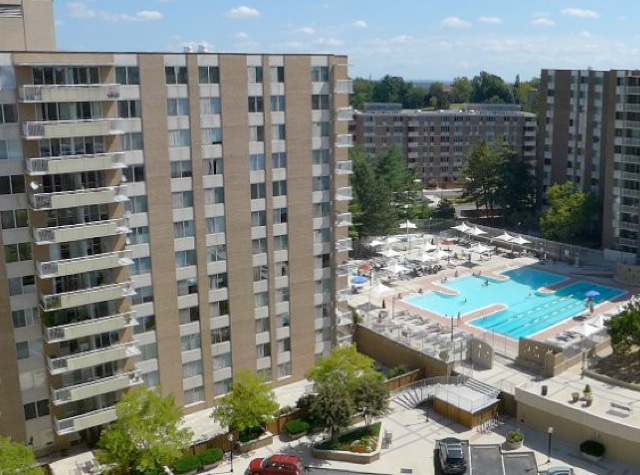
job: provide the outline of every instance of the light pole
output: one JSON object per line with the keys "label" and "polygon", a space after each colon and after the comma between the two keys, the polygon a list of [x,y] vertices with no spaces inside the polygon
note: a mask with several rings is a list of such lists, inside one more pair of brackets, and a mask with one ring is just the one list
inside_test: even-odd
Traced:
{"label": "light pole", "polygon": [[550,458],[552,442],[552,435],[554,431],[554,427],[553,426],[549,426],[547,431],[548,435],[548,441],[547,456],[548,456],[547,460],[547,464],[551,463],[550,462]]}
{"label": "light pole", "polygon": [[227,437],[227,438],[230,443],[230,462],[231,466],[230,468],[230,472],[233,473],[233,445],[234,437],[233,433],[229,433]]}

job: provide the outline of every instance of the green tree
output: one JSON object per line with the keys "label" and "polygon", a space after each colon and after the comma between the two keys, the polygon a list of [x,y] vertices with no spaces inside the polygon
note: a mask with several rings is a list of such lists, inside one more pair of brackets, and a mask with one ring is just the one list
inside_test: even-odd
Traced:
{"label": "green tree", "polygon": [[474,87],[471,81],[466,77],[459,77],[455,78],[451,86],[449,96],[449,101],[452,103],[469,103],[473,97],[474,91]]}
{"label": "green tree", "polygon": [[349,345],[351,346],[334,348],[330,355],[321,359],[311,368],[307,374],[307,378],[315,384],[334,383],[346,386],[352,391],[356,389],[358,378],[364,375],[375,373],[374,365],[374,361],[370,358],[358,352],[354,345]]}
{"label": "green tree", "polygon": [[373,418],[381,416],[389,412],[389,391],[385,383],[381,374],[377,373],[368,373],[359,378],[354,394],[354,403],[357,411],[364,415],[366,425],[370,425]]}
{"label": "green tree", "polygon": [[[628,354],[632,348],[640,346],[640,303],[632,300],[628,303],[623,311],[618,315],[605,322],[605,327],[611,339],[611,345],[614,352],[624,355]],[[637,355],[640,356],[640,351]]]}
{"label": "green tree", "polygon": [[498,76],[482,70],[479,74],[472,79],[473,91],[472,102],[479,103],[485,103],[489,102],[498,103],[514,103],[514,98],[512,88],[506,84],[504,80]]}
{"label": "green tree", "polygon": [[364,109],[364,105],[367,103],[372,102],[372,94],[374,86],[374,82],[373,81],[361,78],[355,78],[353,81],[353,93],[350,97],[350,104],[353,108],[361,110]]}
{"label": "green tree", "polygon": [[432,217],[439,219],[454,219],[456,215],[456,211],[454,206],[449,200],[445,199],[441,199],[438,203],[433,212]]}
{"label": "green tree", "polygon": [[555,184],[549,187],[547,192],[548,196],[548,207],[542,214],[540,221],[540,228],[543,237],[562,242],[569,243],[589,224],[589,201],[586,192],[575,190],[572,182],[566,182],[563,184]]}
{"label": "green tree", "polygon": [[409,86],[402,77],[386,75],[379,81],[375,83],[372,92],[372,102],[391,103],[403,103],[409,89]]}
{"label": "green tree", "polygon": [[173,461],[182,456],[184,450],[188,448],[193,435],[190,429],[181,428],[182,412],[173,395],[163,397],[158,390],[151,390],[145,387],[138,387],[125,394],[116,405],[117,420],[107,427],[100,436],[96,457],[99,462],[113,467],[113,472],[124,473],[159,473],[164,465],[170,465]]}
{"label": "green tree", "polygon": [[234,377],[230,392],[222,397],[218,406],[214,408],[211,416],[223,426],[227,426],[240,432],[259,427],[264,427],[276,417],[279,406],[276,400],[275,394],[269,385],[262,379],[249,370],[240,370]]}
{"label": "green tree", "polygon": [[31,447],[21,443],[14,442],[8,437],[0,436],[0,474],[5,475],[43,475],[42,469],[38,467],[37,462]]}
{"label": "green tree", "polygon": [[436,81],[436,82],[431,83],[427,96],[429,105],[436,109],[449,109],[449,99],[448,95],[444,91],[444,84],[441,82]]}
{"label": "green tree", "polygon": [[353,398],[347,387],[340,384],[326,383],[314,384],[315,397],[312,401],[309,410],[312,420],[316,421],[324,428],[330,431],[332,439],[336,439],[342,430],[348,427],[352,418],[355,414],[355,407]]}
{"label": "green tree", "polygon": [[501,172],[503,166],[506,159],[504,154],[505,150],[500,146],[496,144],[491,145],[485,141],[482,141],[470,149],[462,174],[464,179],[463,186],[463,198],[470,198],[475,202],[477,210],[481,205],[493,210],[495,206],[497,194],[500,186]]}

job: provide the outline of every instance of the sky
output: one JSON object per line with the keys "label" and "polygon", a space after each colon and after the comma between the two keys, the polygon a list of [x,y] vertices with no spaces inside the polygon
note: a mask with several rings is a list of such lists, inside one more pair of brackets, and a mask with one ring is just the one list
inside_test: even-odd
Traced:
{"label": "sky", "polygon": [[378,79],[388,74],[411,80],[429,79],[448,80],[463,76],[471,77],[484,70],[497,75],[512,83],[518,73],[523,81],[538,76],[541,69],[640,69],[640,31],[637,27],[640,11],[640,0],[531,0],[527,2],[511,0],[229,0],[56,0],[54,4],[59,49],[73,51],[151,51],[180,52],[186,46],[207,45],[209,51],[225,53],[294,53],[345,54],[349,56],[350,76]]}

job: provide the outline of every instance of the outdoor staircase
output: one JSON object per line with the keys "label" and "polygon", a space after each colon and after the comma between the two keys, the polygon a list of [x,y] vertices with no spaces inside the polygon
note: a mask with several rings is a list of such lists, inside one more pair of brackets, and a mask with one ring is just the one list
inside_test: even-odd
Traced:
{"label": "outdoor staircase", "polygon": [[486,395],[494,399],[497,398],[501,391],[495,387],[473,378],[468,378],[464,384],[466,386],[473,390]]}
{"label": "outdoor staircase", "polygon": [[490,385],[473,378],[466,377],[458,380],[453,379],[448,382],[435,382],[427,380],[417,382],[395,394],[392,399],[398,405],[407,409],[413,409],[427,401],[434,395],[441,386],[446,385],[451,385],[462,384],[467,387],[487,396],[492,399],[496,399],[501,391]]}

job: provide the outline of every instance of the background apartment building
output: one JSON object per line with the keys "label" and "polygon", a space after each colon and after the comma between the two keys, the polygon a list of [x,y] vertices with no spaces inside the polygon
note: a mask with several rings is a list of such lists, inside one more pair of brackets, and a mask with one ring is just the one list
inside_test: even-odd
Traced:
{"label": "background apartment building", "polygon": [[36,450],[94,437],[99,427],[115,419],[114,406],[123,392],[141,383],[174,394],[187,413],[213,406],[215,398],[227,392],[235,370],[251,369],[278,385],[300,380],[315,361],[329,352],[335,339],[337,301],[347,284],[345,272],[333,279],[334,264],[347,260],[350,189],[348,185],[351,110],[348,105],[349,82],[346,56],[209,54],[136,54],[15,51],[0,53],[0,202],[4,264],[0,266],[0,430],[18,440],[31,441]]}
{"label": "background apartment building", "polygon": [[540,154],[539,174],[542,178],[542,193],[553,183],[575,182],[576,188],[594,193],[602,199],[602,239],[604,248],[626,253],[632,258],[637,254],[640,243],[639,223],[640,203],[640,71],[622,70],[601,71],[587,70],[543,70],[541,74],[538,149]]}
{"label": "background apartment building", "polygon": [[356,111],[354,118],[354,140],[369,155],[379,155],[393,146],[398,148],[407,162],[408,167],[413,169],[425,185],[445,187],[459,185],[466,157],[470,148],[483,140],[492,142],[500,140],[516,151],[519,157],[531,165],[531,169],[535,170],[537,125],[535,114],[518,111],[520,106],[483,104],[468,104],[461,110],[443,110],[437,111],[403,110],[400,104],[367,104],[364,111]]}

